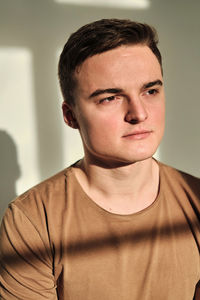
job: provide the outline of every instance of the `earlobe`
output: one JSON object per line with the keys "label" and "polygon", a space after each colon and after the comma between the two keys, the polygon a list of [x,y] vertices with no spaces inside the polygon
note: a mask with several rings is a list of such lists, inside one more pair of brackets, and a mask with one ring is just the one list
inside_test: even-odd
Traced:
{"label": "earlobe", "polygon": [[62,104],[63,116],[65,122],[68,126],[72,128],[77,129],[79,128],[78,123],[76,119],[73,111],[70,105],[68,104],[64,101]]}

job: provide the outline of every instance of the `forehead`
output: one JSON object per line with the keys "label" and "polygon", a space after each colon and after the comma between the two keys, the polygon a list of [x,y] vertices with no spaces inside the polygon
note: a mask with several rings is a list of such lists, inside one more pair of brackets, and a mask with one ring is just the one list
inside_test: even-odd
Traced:
{"label": "forehead", "polygon": [[119,87],[123,85],[123,88],[131,82],[132,85],[147,82],[153,79],[157,79],[162,77],[161,71],[161,67],[156,56],[154,54],[149,47],[142,45],[131,45],[126,46],[121,46],[117,48],[95,55],[85,60],[81,66],[76,70],[75,75],[77,80],[78,86],[79,91],[84,92],[90,91],[97,88],[105,88],[113,86],[117,86]]}

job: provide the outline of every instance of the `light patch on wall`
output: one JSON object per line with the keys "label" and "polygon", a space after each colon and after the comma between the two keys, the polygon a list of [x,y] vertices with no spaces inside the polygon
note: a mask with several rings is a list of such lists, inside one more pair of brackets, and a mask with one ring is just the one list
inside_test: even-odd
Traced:
{"label": "light patch on wall", "polygon": [[[0,81],[1,85],[0,92],[0,113],[1,111],[0,125],[1,131],[10,136],[16,148],[17,157],[16,157],[19,168],[19,177],[16,184],[16,191],[18,195],[38,182],[39,178],[38,174],[37,157],[37,146],[35,120],[34,99],[32,72],[32,54],[28,49],[20,48],[0,48]],[[9,163],[12,163],[7,160],[7,166],[9,169]],[[3,159],[9,159],[6,157],[2,158]]]}
{"label": "light patch on wall", "polygon": [[125,8],[146,9],[150,6],[150,4],[149,0],[107,0],[55,0],[56,3],[69,4],[80,5],[84,5],[89,6],[87,5],[98,6],[108,7]]}

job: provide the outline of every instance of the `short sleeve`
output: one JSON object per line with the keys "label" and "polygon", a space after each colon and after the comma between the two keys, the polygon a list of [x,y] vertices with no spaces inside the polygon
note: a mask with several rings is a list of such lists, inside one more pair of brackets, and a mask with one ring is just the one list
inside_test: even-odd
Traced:
{"label": "short sleeve", "polygon": [[49,245],[48,248],[48,242],[43,239],[42,230],[36,227],[33,223],[23,212],[20,208],[13,204],[8,208],[1,225],[0,232],[0,291],[1,299],[5,299],[38,300],[48,299],[49,300],[57,300],[56,284],[55,284],[52,265],[53,265],[52,252]]}

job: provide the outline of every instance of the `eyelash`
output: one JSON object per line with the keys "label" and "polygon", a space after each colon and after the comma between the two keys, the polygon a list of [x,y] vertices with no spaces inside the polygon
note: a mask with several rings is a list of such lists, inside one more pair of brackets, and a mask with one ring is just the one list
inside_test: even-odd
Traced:
{"label": "eyelash", "polygon": [[152,95],[157,94],[159,92],[158,89],[149,89],[151,90],[147,90],[145,93],[145,94]]}
{"label": "eyelash", "polygon": [[114,100],[116,100],[114,99],[118,96],[114,95],[112,96],[111,96],[104,98],[100,100],[99,99],[99,104],[103,103],[104,102],[110,102]]}

